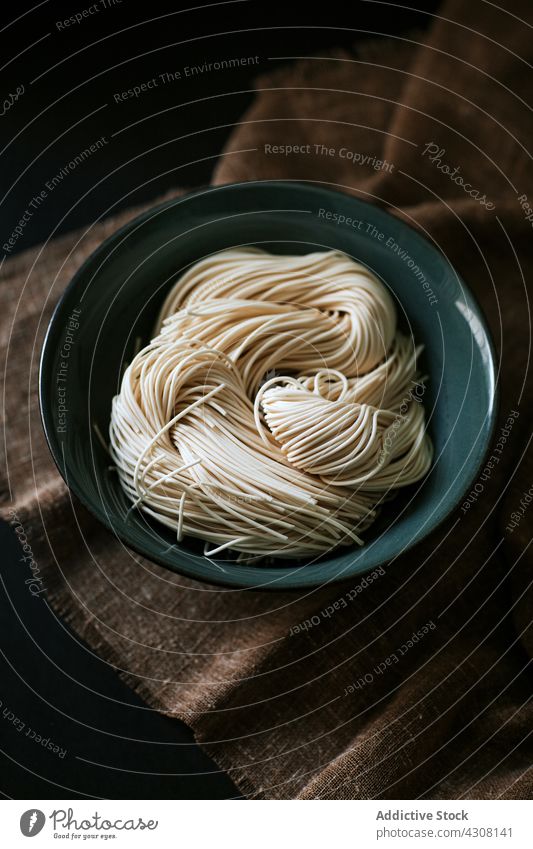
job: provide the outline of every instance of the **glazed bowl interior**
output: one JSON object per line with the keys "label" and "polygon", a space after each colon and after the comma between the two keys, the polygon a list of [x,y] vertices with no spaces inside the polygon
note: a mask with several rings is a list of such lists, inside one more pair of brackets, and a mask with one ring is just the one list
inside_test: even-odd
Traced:
{"label": "glazed bowl interior", "polygon": [[[76,273],[54,313],[43,348],[40,379],[41,412],[48,442],[57,466],[72,492],[129,547],[175,572],[227,586],[284,589],[314,586],[351,577],[394,559],[432,531],[456,507],[475,479],[489,444],[495,418],[495,368],[491,341],[477,304],[446,258],[430,243],[403,222],[372,205],[326,188],[291,182],[252,182],[213,188],[189,194],[153,208],[111,236]],[[430,377],[423,398],[435,454],[432,469],[422,482],[406,489],[385,508],[378,522],[366,534],[364,547],[345,548],[311,561],[278,561],[264,566],[205,559],[201,542],[189,538],[178,544],[173,533],[136,510],[126,515],[129,505],[97,432],[107,437],[112,397],[118,392],[124,369],[140,345],[147,344],[165,294],[187,266],[209,254],[236,245],[255,245],[277,253],[306,253],[317,250],[339,249],[368,266],[389,288],[396,301],[401,326],[425,346],[421,368]]]}

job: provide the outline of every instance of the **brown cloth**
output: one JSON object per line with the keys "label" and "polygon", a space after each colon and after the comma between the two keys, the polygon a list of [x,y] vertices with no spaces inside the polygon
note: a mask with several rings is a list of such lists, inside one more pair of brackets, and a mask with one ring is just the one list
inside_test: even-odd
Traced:
{"label": "brown cloth", "polygon": [[[247,796],[261,798],[530,798],[533,787],[531,677],[531,551],[527,546],[532,517],[533,462],[526,450],[530,429],[529,310],[526,286],[533,271],[533,236],[526,203],[533,203],[533,170],[528,145],[533,135],[531,6],[526,2],[494,3],[447,2],[424,38],[413,34],[301,60],[259,78],[255,102],[231,138],[227,151],[254,150],[221,157],[215,182],[271,178],[307,180],[339,188],[390,209],[434,239],[476,293],[490,324],[500,358],[501,410],[494,442],[500,460],[482,473],[468,502],[430,539],[373,575],[366,587],[362,579],[300,594],[245,592],[218,588],[176,576],[127,550],[70,496],[52,464],[41,430],[37,397],[38,356],[51,310],[73,271],[97,244],[135,211],[34,249],[4,263],[0,288],[2,362],[5,366],[7,447],[3,515],[14,509],[32,550],[49,603],[154,709],[188,722],[199,742]],[[309,152],[286,154],[264,145],[310,145]],[[426,145],[444,150],[431,162]]]}

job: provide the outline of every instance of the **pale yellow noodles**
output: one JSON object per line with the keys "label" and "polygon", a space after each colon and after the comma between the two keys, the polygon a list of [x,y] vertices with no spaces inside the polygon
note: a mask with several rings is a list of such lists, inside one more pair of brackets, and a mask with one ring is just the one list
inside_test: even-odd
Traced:
{"label": "pale yellow noodles", "polygon": [[120,394],[113,399],[110,432],[111,451],[125,492],[133,505],[174,530],[179,541],[187,534],[205,540],[207,557],[229,548],[245,556],[299,557],[323,553],[340,545],[362,543],[361,534],[375,520],[380,503],[394,490],[419,480],[428,470],[433,455],[420,399],[425,385],[417,370],[418,347],[397,331],[395,307],[385,287],[370,271],[339,252],[320,252],[299,256],[272,255],[254,248],[224,250],[195,264],[179,279],[164,303],[152,342],[137,354],[123,376]]}

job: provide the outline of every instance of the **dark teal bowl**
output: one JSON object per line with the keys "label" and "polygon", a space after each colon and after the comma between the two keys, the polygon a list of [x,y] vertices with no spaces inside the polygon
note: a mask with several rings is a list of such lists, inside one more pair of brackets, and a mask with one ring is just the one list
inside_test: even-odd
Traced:
{"label": "dark teal bowl", "polygon": [[[424,538],[454,510],[473,483],[489,445],[495,418],[495,364],[491,342],[483,317],[473,297],[444,256],[415,230],[378,208],[341,193],[313,185],[290,182],[251,182],[201,190],[155,207],[116,232],[97,249],[75,275],[54,312],[43,347],[40,376],[40,400],[43,423],[51,452],[66,483],[92,513],[130,548],[171,570],[205,581],[235,587],[282,589],[311,587],[363,573],[398,556]],[[319,249],[340,249],[370,267],[384,281],[396,298],[401,324],[426,348],[422,366],[430,378],[424,401],[436,454],[431,472],[421,483],[403,491],[383,512],[362,548],[350,548],[308,563],[281,562],[267,566],[249,566],[203,558],[198,540],[176,544],[174,535],[136,510],[125,517],[129,506],[94,426],[107,438],[111,399],[118,391],[124,367],[133,357],[137,339],[147,344],[160,306],[175,279],[187,266],[208,254],[231,246],[252,244],[281,253],[304,253]]]}

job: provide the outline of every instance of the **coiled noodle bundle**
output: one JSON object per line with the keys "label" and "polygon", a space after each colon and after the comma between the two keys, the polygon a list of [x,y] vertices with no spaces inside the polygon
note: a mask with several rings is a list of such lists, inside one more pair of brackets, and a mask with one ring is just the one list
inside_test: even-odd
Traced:
{"label": "coiled noodle bundle", "polygon": [[186,534],[206,540],[205,556],[213,556],[229,548],[243,559],[266,555],[287,558],[319,555],[341,545],[362,544],[361,535],[375,519],[381,503],[396,489],[420,480],[431,465],[432,445],[425,431],[425,414],[419,398],[425,382],[417,370],[418,347],[397,331],[395,308],[387,289],[370,271],[338,251],[318,252],[302,256],[277,256],[249,247],[218,252],[192,266],[177,282],[164,303],[151,343],[137,354],[123,376],[120,393],[113,399],[109,442],[122,487],[135,508],[139,508],[174,531],[179,542]]}

